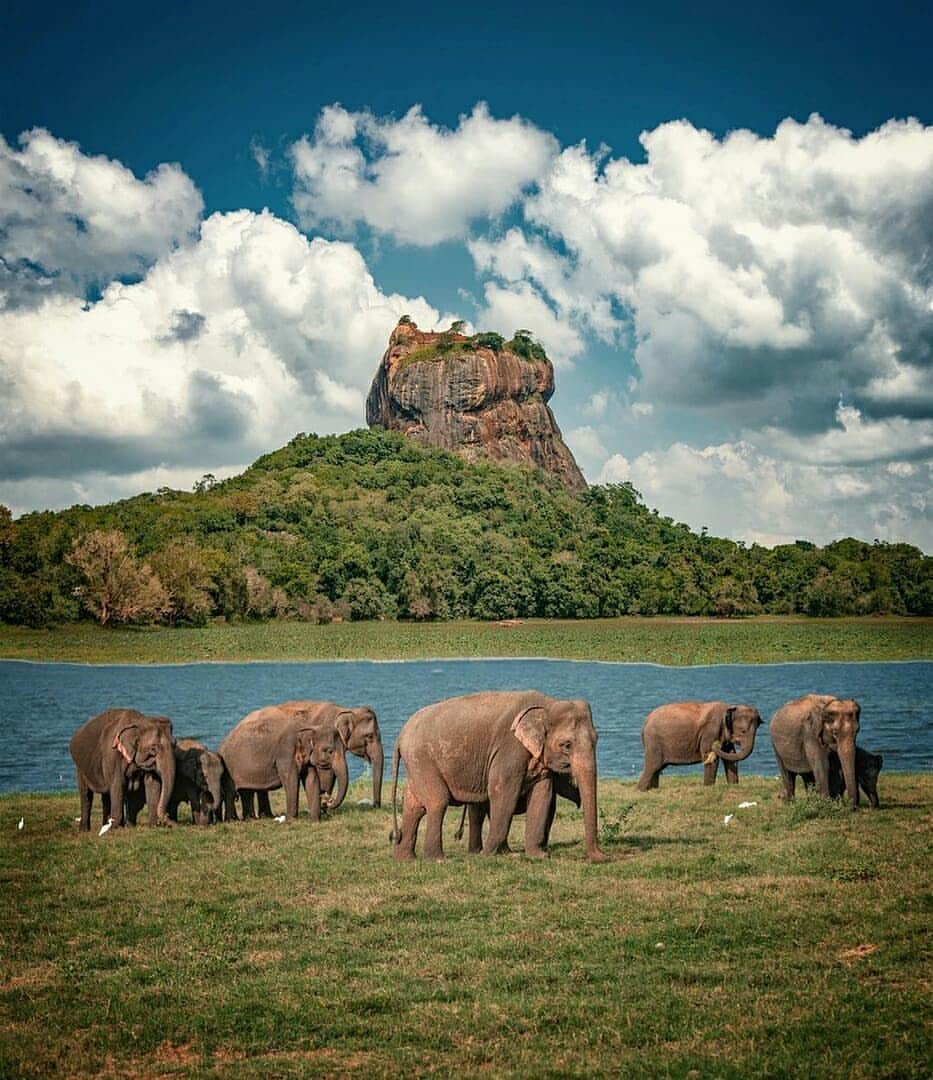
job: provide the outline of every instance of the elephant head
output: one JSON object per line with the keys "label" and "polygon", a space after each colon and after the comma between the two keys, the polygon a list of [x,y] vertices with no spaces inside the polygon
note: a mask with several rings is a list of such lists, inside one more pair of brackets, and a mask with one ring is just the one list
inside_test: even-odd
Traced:
{"label": "elephant head", "polygon": [[119,729],[114,736],[113,745],[126,762],[126,770],[131,773],[136,770],[158,774],[161,782],[161,791],[157,811],[158,821],[166,820],[169,802],[174,784],[176,769],[175,746],[171,722],[168,718],[139,715],[139,719]]}
{"label": "elephant head", "polygon": [[531,755],[530,772],[545,770],[560,776],[569,776],[578,788],[584,817],[584,836],[587,858],[592,861],[602,861],[607,858],[597,845],[597,781],[596,750],[597,736],[588,702],[581,700],[550,700],[525,708],[512,722],[511,731]]}
{"label": "elephant head", "polygon": [[856,766],[856,738],[860,725],[860,705],[853,699],[833,699],[818,701],[814,707],[814,722],[817,727],[819,741],[824,748],[837,754],[844,778],[852,809],[857,809],[859,800]]}
{"label": "elephant head", "polygon": [[295,758],[300,772],[307,768],[314,768],[320,773],[334,772],[337,780],[337,792],[333,800],[328,804],[330,808],[336,808],[343,802],[348,786],[348,771],[342,741],[336,728],[336,717],[333,723],[317,722],[312,726],[300,727],[296,733]]}
{"label": "elephant head", "polygon": [[742,749],[734,752],[726,751],[714,746],[715,752],[722,761],[737,762],[746,760],[754,749],[756,733],[763,720],[757,709],[744,705],[728,706],[724,711],[721,727],[720,743],[738,744]]}
{"label": "elephant head", "polygon": [[363,758],[371,764],[373,776],[373,805],[378,808],[381,804],[381,796],[384,762],[384,753],[378,721],[374,710],[366,706],[340,712],[337,721],[337,729],[344,747],[355,755]]}

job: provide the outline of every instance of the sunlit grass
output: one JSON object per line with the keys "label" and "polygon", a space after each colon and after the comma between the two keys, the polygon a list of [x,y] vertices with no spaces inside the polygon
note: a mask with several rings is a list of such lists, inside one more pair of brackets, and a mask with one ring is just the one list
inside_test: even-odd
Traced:
{"label": "sunlit grass", "polygon": [[10,795],[0,799],[0,875],[5,907],[0,927],[0,1076],[214,1076],[577,1075],[762,1077],[793,1076],[916,1077],[928,1075],[929,1045],[924,1029],[930,970],[923,948],[929,921],[932,776],[883,774],[881,811],[856,813],[816,800],[783,806],[775,779],[744,778],[739,789],[705,788],[694,778],[666,776],[661,790],[643,794],[619,780],[601,784],[601,842],[616,860],[604,867],[584,863],[580,812],[561,804],[548,862],[470,858],[452,838],[457,813],[448,815],[446,864],[395,864],[386,843],[391,813],[356,807],[366,785],[354,785],[344,809],[323,824],[266,822],[80,835],[76,832],[77,796]]}

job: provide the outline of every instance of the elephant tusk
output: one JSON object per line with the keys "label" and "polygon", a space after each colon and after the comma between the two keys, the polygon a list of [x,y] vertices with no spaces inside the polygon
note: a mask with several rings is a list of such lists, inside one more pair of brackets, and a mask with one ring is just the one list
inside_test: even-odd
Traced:
{"label": "elephant tusk", "polygon": [[710,751],[704,760],[703,765],[711,765],[716,761],[718,756],[717,752],[722,746],[722,742],[716,739],[713,743]]}

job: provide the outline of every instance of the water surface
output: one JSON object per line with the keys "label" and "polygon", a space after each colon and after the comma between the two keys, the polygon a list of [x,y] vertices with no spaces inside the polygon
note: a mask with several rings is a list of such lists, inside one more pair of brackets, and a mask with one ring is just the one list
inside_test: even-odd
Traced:
{"label": "water surface", "polygon": [[[0,661],[0,791],[70,789],[75,785],[68,745],[72,732],[88,718],[110,707],[127,707],[171,716],[176,735],[200,738],[214,749],[242,716],[258,706],[298,698],[332,700],[349,705],[368,704],[377,709],[389,761],[396,734],[407,717],[421,706],[451,696],[486,689],[535,689],[559,697],[585,697],[590,701],[600,738],[598,746],[600,775],[630,778],[641,773],[642,757],[639,733],[646,714],[662,702],[686,699],[721,699],[755,705],[766,720],[784,702],[811,691],[858,698],[862,707],[861,745],[884,753],[886,769],[923,770],[933,769],[933,663],[823,663],[672,668],[653,665],[507,659],[478,661],[235,663],[156,666],[93,666]],[[750,759],[740,765],[740,772],[774,776],[776,768],[765,726]],[[364,764],[351,756],[351,776],[359,775]]]}

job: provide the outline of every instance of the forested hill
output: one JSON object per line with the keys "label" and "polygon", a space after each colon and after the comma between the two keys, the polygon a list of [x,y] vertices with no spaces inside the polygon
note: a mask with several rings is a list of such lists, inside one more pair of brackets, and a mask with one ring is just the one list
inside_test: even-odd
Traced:
{"label": "forested hill", "polygon": [[326,621],[334,618],[579,617],[666,613],[732,615],[761,612],[824,615],[879,612],[933,614],[933,561],[908,544],[870,544],[847,538],[821,549],[804,541],[771,550],[701,535],[648,509],[630,484],[592,487],[575,497],[552,478],[525,468],[466,462],[444,451],[420,446],[403,435],[377,429],[323,437],[303,434],[232,479],[214,485],[207,477],[193,493],[164,489],[106,506],[29,514],[13,522],[7,511],[0,516],[0,620],[36,625],[66,620],[202,622],[213,615],[231,619],[281,617]]}

